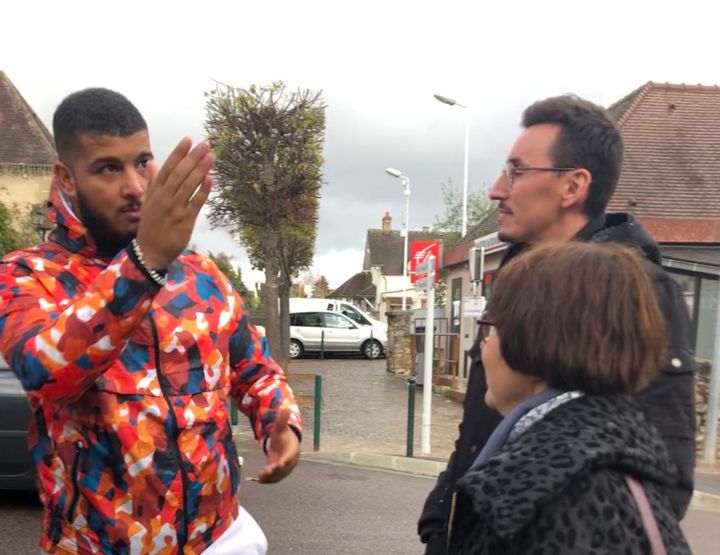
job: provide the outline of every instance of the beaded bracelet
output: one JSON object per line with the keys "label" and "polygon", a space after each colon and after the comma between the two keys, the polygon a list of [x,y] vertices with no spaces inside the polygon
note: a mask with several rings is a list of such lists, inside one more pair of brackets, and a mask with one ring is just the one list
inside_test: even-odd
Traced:
{"label": "beaded bracelet", "polygon": [[136,263],[141,271],[153,282],[160,287],[167,285],[167,277],[156,270],[148,268],[144,261],[142,252],[135,238],[131,241],[132,251]]}

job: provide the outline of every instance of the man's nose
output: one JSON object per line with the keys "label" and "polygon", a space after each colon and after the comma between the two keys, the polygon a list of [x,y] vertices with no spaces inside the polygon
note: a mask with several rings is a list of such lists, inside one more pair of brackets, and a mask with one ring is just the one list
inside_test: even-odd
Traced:
{"label": "man's nose", "polygon": [[147,183],[147,177],[135,169],[128,170],[125,177],[124,190],[125,195],[129,197],[134,197],[138,198],[144,195]]}
{"label": "man's nose", "polygon": [[509,183],[507,179],[502,172],[498,177],[494,184],[489,191],[488,195],[491,200],[502,200],[507,198],[509,191]]}

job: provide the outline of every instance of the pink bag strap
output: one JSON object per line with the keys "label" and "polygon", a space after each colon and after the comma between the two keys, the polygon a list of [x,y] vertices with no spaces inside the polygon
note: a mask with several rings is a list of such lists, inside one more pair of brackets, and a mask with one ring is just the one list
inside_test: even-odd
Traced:
{"label": "pink bag strap", "polygon": [[665,547],[653,512],[642,485],[630,475],[625,474],[624,478],[637,506],[646,533],[650,543],[652,555],[668,555]]}

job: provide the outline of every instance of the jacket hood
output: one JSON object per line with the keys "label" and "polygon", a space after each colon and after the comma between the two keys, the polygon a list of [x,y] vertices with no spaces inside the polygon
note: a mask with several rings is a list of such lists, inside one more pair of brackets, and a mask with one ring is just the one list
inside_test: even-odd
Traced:
{"label": "jacket hood", "polygon": [[564,490],[570,482],[597,471],[607,469],[666,486],[676,484],[677,472],[658,433],[645,419],[641,409],[634,400],[621,396],[585,396],[564,404],[550,412],[512,443],[506,445],[477,470],[469,472],[458,481],[458,488],[470,497],[474,511],[483,518],[491,519],[493,528],[500,537],[508,537],[523,529],[534,517],[539,508]]}
{"label": "jacket hood", "polygon": [[659,265],[661,262],[661,254],[657,243],[633,215],[628,213],[607,213],[605,216],[605,223],[603,227],[588,237],[587,240],[591,242],[602,243],[617,243],[635,247],[641,254],[652,262]]}
{"label": "jacket hood", "polygon": [[48,239],[57,243],[72,252],[91,258],[96,256],[97,248],[87,229],[74,212],[70,201],[62,190],[58,178],[53,176],[47,207],[47,217],[55,226]]}

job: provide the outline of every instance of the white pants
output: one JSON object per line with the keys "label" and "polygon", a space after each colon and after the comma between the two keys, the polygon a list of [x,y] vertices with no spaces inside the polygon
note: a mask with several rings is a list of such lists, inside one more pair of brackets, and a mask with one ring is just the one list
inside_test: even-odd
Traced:
{"label": "white pants", "polygon": [[251,515],[241,505],[237,518],[220,538],[202,553],[205,555],[266,555],[268,545],[266,537],[260,527]]}

